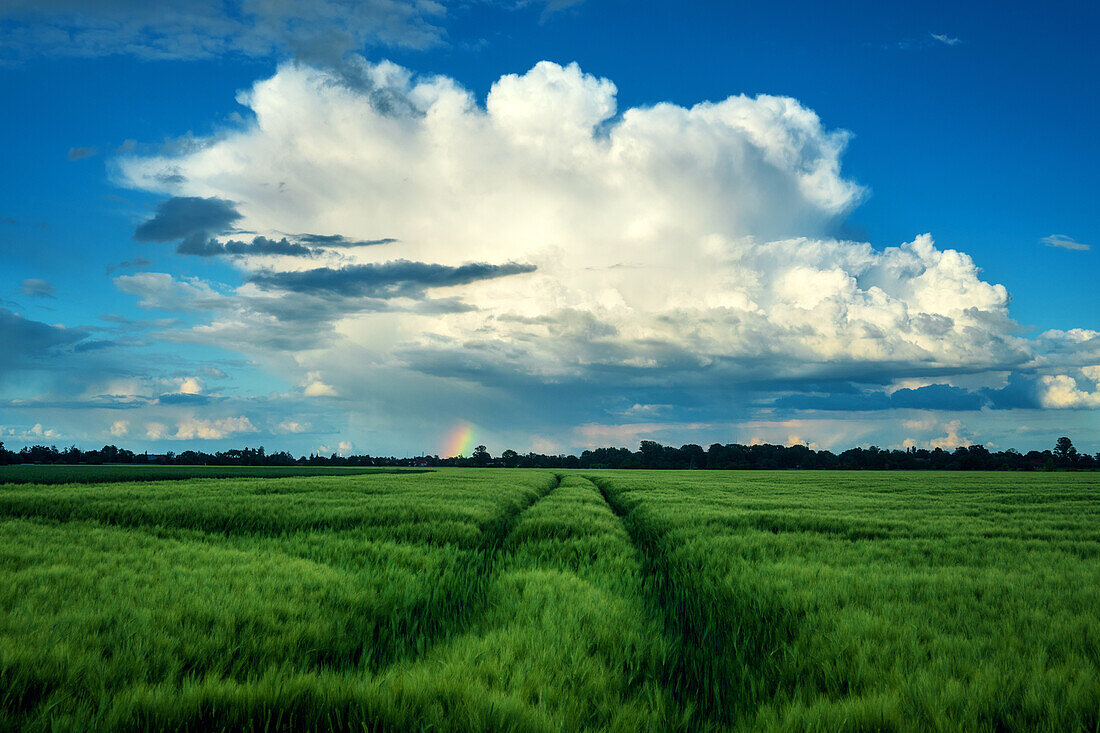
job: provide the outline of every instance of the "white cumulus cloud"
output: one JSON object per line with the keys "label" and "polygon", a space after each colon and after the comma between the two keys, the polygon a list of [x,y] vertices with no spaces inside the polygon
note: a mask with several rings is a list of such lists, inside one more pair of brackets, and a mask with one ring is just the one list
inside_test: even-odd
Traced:
{"label": "white cumulus cloud", "polygon": [[1078,382],[1074,377],[1067,375],[1044,376],[1040,380],[1040,402],[1044,407],[1057,409],[1080,408],[1100,408],[1100,389],[1093,391],[1084,390],[1079,388]]}
{"label": "white cumulus cloud", "polygon": [[[123,158],[118,169],[129,185],[170,195],[219,198],[236,203],[242,229],[264,233],[308,232],[396,242],[309,259],[240,257],[235,262],[249,281],[230,294],[199,281],[146,272],[115,279],[146,308],[213,310],[211,321],[173,337],[244,349],[294,350],[305,395],[377,399],[375,371],[440,377],[439,396],[453,395],[451,378],[487,384],[582,382],[589,385],[696,383],[724,386],[764,379],[806,379],[884,372],[894,379],[1017,368],[1035,359],[1035,344],[1017,335],[1005,286],[985,281],[978,265],[963,251],[939,248],[928,233],[885,249],[833,236],[866,191],[840,173],[848,132],[826,128],[816,113],[791,97],[740,95],[687,107],[666,103],[620,110],[613,82],[549,62],[499,78],[483,101],[446,76],[418,78],[393,63],[361,64],[360,72],[377,86],[369,94],[342,83],[332,72],[289,63],[239,96],[256,121],[173,156]],[[377,277],[426,262],[453,278],[430,291],[395,287],[384,304],[338,294],[334,282],[372,276],[371,293],[382,292]],[[471,262],[482,268],[515,262],[507,276],[478,279],[457,276]],[[613,438],[590,426],[579,437],[588,442]],[[325,379],[301,376],[324,365]],[[332,336],[321,345],[308,341],[322,332]]]}
{"label": "white cumulus cloud", "polygon": [[176,440],[200,439],[205,440],[219,439],[236,434],[257,432],[257,428],[252,424],[249,418],[241,416],[218,419],[202,419],[191,417],[185,418],[178,423],[176,432],[169,438]]}

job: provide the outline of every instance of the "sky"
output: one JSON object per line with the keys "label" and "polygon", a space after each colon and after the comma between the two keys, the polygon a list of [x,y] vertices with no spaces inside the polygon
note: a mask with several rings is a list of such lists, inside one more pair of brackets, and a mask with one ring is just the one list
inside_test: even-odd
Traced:
{"label": "sky", "polygon": [[0,439],[9,449],[36,443],[93,448],[107,443],[153,452],[257,446],[303,454],[444,455],[457,444],[554,453],[611,445],[769,442],[841,450],[852,446],[1045,449],[1067,434],[1082,451],[1100,452],[1100,179],[1100,64],[1094,42],[1100,11],[1095,3],[726,3],[716,2],[329,0],[296,6],[271,0],[38,0],[0,1],[0,127],[4,176],[0,193]]}

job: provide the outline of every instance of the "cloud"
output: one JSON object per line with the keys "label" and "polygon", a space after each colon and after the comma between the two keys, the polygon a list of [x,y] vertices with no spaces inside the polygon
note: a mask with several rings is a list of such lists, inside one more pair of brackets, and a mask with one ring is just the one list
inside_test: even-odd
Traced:
{"label": "cloud", "polygon": [[106,270],[107,274],[111,274],[118,269],[140,269],[151,266],[153,262],[146,258],[140,256],[129,260],[123,261],[115,265],[108,265]]}
{"label": "cloud", "polygon": [[248,417],[241,416],[216,419],[201,419],[189,416],[178,421],[175,431],[171,433],[168,426],[161,422],[146,422],[146,438],[153,441],[168,440],[214,440],[223,439],[234,435],[259,432]]}
{"label": "cloud", "polygon": [[303,424],[296,421],[287,420],[280,423],[277,427],[276,432],[286,434],[296,434],[305,432],[309,430],[308,424]]}
{"label": "cloud", "polygon": [[303,394],[308,397],[331,396],[337,396],[338,394],[332,386],[319,381],[313,381],[306,385],[304,389]]}
{"label": "cloud", "polygon": [[52,428],[46,428],[40,423],[36,423],[30,428],[21,430],[13,429],[8,430],[4,437],[27,443],[45,440],[54,440],[64,437],[62,433]]}
{"label": "cloud", "polygon": [[57,288],[51,283],[43,279],[32,278],[22,280],[21,287],[21,294],[36,297],[45,297],[52,298]]}
{"label": "cloud", "polygon": [[965,426],[958,420],[952,420],[944,425],[945,435],[933,439],[927,442],[928,447],[932,449],[938,448],[949,450],[959,447],[967,447],[973,444],[971,438],[962,434],[967,432]]}
{"label": "cloud", "polygon": [[340,441],[335,449],[330,447],[327,445],[322,445],[317,448],[315,452],[320,455],[337,454],[343,456],[350,455],[354,449],[354,445],[349,441]]}
{"label": "cloud", "polygon": [[256,236],[249,242],[234,240],[220,241],[214,238],[197,237],[193,236],[180,243],[176,250],[179,254],[194,255],[205,257],[220,256],[260,256],[269,255],[299,257],[316,257],[324,254],[329,250],[382,245],[396,242],[396,239],[388,238],[369,240],[357,240],[338,235],[301,234],[289,238],[285,236],[277,240],[263,236]]}
{"label": "cloud", "polygon": [[954,46],[960,43],[960,39],[955,37],[951,37],[945,34],[930,33],[931,38],[945,45]]}
{"label": "cloud", "polygon": [[338,392],[330,385],[322,381],[321,373],[317,371],[311,371],[305,375],[303,394],[308,397],[331,397],[338,396]]}
{"label": "cloud", "polygon": [[261,272],[251,276],[251,282],[263,288],[351,297],[391,298],[396,297],[410,297],[419,298],[426,289],[465,285],[476,281],[534,272],[536,267],[532,265],[513,263],[498,265],[482,263],[468,263],[456,267],[403,260],[395,260],[390,262],[352,265],[337,269],[329,268],[284,272]]}
{"label": "cloud", "polygon": [[656,416],[671,411],[674,405],[666,404],[645,404],[635,403],[629,408],[622,412],[623,415],[636,417],[641,416]]}
{"label": "cloud", "polygon": [[905,409],[979,410],[987,405],[988,399],[985,395],[945,384],[934,384],[915,388],[901,388],[889,393],[878,391],[867,391],[853,394],[837,393],[822,395],[789,395],[777,399],[774,406],[805,410],[846,411],[859,411]]}
{"label": "cloud", "polygon": [[17,1],[0,7],[0,60],[17,61],[38,56],[92,57],[123,54],[151,60],[215,58],[230,54],[261,58],[291,52],[308,57],[337,56],[372,43],[422,49],[439,43],[444,33],[438,24],[445,12],[442,4],[417,0],[316,0],[307,5],[275,2],[224,3],[165,0],[152,4],[123,0],[96,0],[90,3],[73,0],[45,0],[33,2]]}
{"label": "cloud", "polygon": [[25,366],[32,362],[54,357],[62,350],[72,347],[87,336],[87,332],[82,329],[68,328],[43,323],[27,319],[22,316],[0,306],[0,342],[5,346],[0,351],[0,366],[6,367]]}
{"label": "cloud", "polygon": [[1040,401],[1044,407],[1056,409],[1064,409],[1087,408],[1091,409],[1100,408],[1100,389],[1091,392],[1080,389],[1076,379],[1068,375],[1043,376],[1040,381],[1042,386],[1040,394]]}
{"label": "cloud", "polygon": [[201,393],[203,390],[203,385],[201,380],[196,377],[188,377],[181,380],[178,392],[182,394],[188,394],[192,395]]}
{"label": "cloud", "polygon": [[99,152],[95,147],[71,147],[67,154],[67,159],[71,162],[94,156]]}
{"label": "cloud", "polygon": [[115,420],[112,424],[109,430],[110,435],[117,437],[126,437],[129,433],[129,421],[125,420]]}
{"label": "cloud", "polygon": [[1044,237],[1039,240],[1047,246],[1051,247],[1075,251],[1087,251],[1091,250],[1091,245],[1075,241],[1072,237],[1059,234],[1053,234]]}
{"label": "cloud", "polygon": [[167,438],[173,440],[190,440],[194,439],[207,440],[221,439],[236,434],[259,432],[247,417],[240,417],[229,417],[215,420],[191,418],[187,418],[179,422],[175,433]]}
{"label": "cloud", "polygon": [[357,240],[348,238],[342,235],[331,235],[301,234],[296,237],[300,242],[334,248],[343,248],[373,246],[389,244],[399,241],[394,238],[384,238],[364,240]]}
{"label": "cloud", "polygon": [[[366,242],[381,232],[401,241],[397,246],[338,247],[313,261],[241,252],[233,257],[244,284],[233,287],[148,272],[115,282],[147,308],[186,307],[196,313],[196,324],[163,332],[162,339],[219,345],[272,360],[297,385],[308,372],[324,369],[324,384],[363,409],[397,412],[411,423],[437,412],[453,419],[524,403],[528,420],[566,420],[589,425],[630,405],[722,404],[737,407],[781,391],[803,397],[780,408],[801,409],[846,388],[855,396],[820,409],[948,409],[973,410],[994,400],[981,388],[1002,389],[1005,375],[1071,373],[1068,365],[1096,364],[1089,341],[1054,334],[1028,339],[1010,316],[1008,288],[987,280],[966,251],[939,247],[929,233],[881,246],[844,239],[845,219],[866,192],[840,170],[849,133],[828,128],[813,110],[788,97],[739,95],[686,107],[667,103],[620,109],[612,81],[544,61],[523,74],[503,75],[481,99],[447,77],[419,77],[391,63],[357,62],[370,88],[349,87],[336,72],[287,63],[240,95],[255,121],[181,151],[121,160],[121,177],[135,188],[164,192],[163,170],[180,172],[171,192],[231,203],[240,218],[224,224],[263,238],[325,249],[324,236]],[[636,413],[640,425],[697,424],[674,409],[660,415]],[[760,433],[775,440],[812,435],[801,427],[776,426]],[[908,379],[927,380],[886,394],[881,389]],[[973,385],[956,387],[958,375],[975,375]]]}
{"label": "cloud", "polygon": [[241,218],[233,203],[216,197],[203,198],[197,197],[174,197],[158,203],[155,216],[137,227],[134,234],[134,240],[146,242],[169,242],[181,240],[180,250],[184,252],[188,248],[202,249],[212,236],[230,231],[236,221]]}
{"label": "cloud", "polygon": [[222,243],[213,238],[207,239],[192,238],[183,240],[177,248],[177,253],[205,257],[224,255],[245,256],[279,255],[288,256],[313,256],[316,251],[296,242],[291,242],[285,237],[279,240],[268,239],[267,237],[257,236],[250,242],[231,240]]}
{"label": "cloud", "polygon": [[201,311],[217,309],[225,305],[225,297],[214,290],[206,283],[194,278],[187,281],[177,280],[167,273],[141,273],[133,275],[122,275],[114,278],[114,282],[119,291],[140,297],[139,307],[150,310],[182,311],[197,310]]}
{"label": "cloud", "polygon": [[641,438],[655,438],[662,433],[705,430],[713,426],[702,423],[663,423],[652,422],[646,423],[611,424],[587,423],[574,429],[574,439],[587,448],[605,447],[611,445],[622,446],[637,445]]}

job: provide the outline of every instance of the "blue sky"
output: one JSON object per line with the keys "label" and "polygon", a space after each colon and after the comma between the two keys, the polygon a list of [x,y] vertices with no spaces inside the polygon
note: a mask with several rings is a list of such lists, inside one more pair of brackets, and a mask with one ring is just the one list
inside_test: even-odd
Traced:
{"label": "blue sky", "polygon": [[[0,361],[0,440],[175,450],[259,444],[301,452],[433,453],[455,424],[470,423],[491,449],[566,450],[652,438],[669,442],[808,442],[821,447],[983,444],[1029,450],[1068,432],[1082,448],[1099,451],[1100,345],[1096,288],[1098,231],[1096,6],[1092,4],[922,4],[918,7],[596,2],[416,4],[396,0],[315,4],[310,16],[286,17],[262,3],[169,2],[152,11],[123,0],[95,3],[49,2],[0,10],[0,91],[13,113],[1,117],[7,185],[0,187],[0,322],[10,353]],[[138,242],[134,232],[151,219],[180,236]],[[261,249],[254,238],[297,245],[298,256]],[[203,201],[224,207],[229,223],[204,219]],[[178,253],[190,235],[208,254]]]}

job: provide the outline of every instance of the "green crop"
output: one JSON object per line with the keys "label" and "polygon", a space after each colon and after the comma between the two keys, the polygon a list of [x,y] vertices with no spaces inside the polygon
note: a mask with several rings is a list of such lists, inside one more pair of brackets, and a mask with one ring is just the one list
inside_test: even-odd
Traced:
{"label": "green crop", "polygon": [[307,475],[291,471],[276,475],[106,483],[0,484],[0,730],[803,730],[1097,730],[1100,715],[1100,481],[1095,474],[860,473],[483,470]]}

